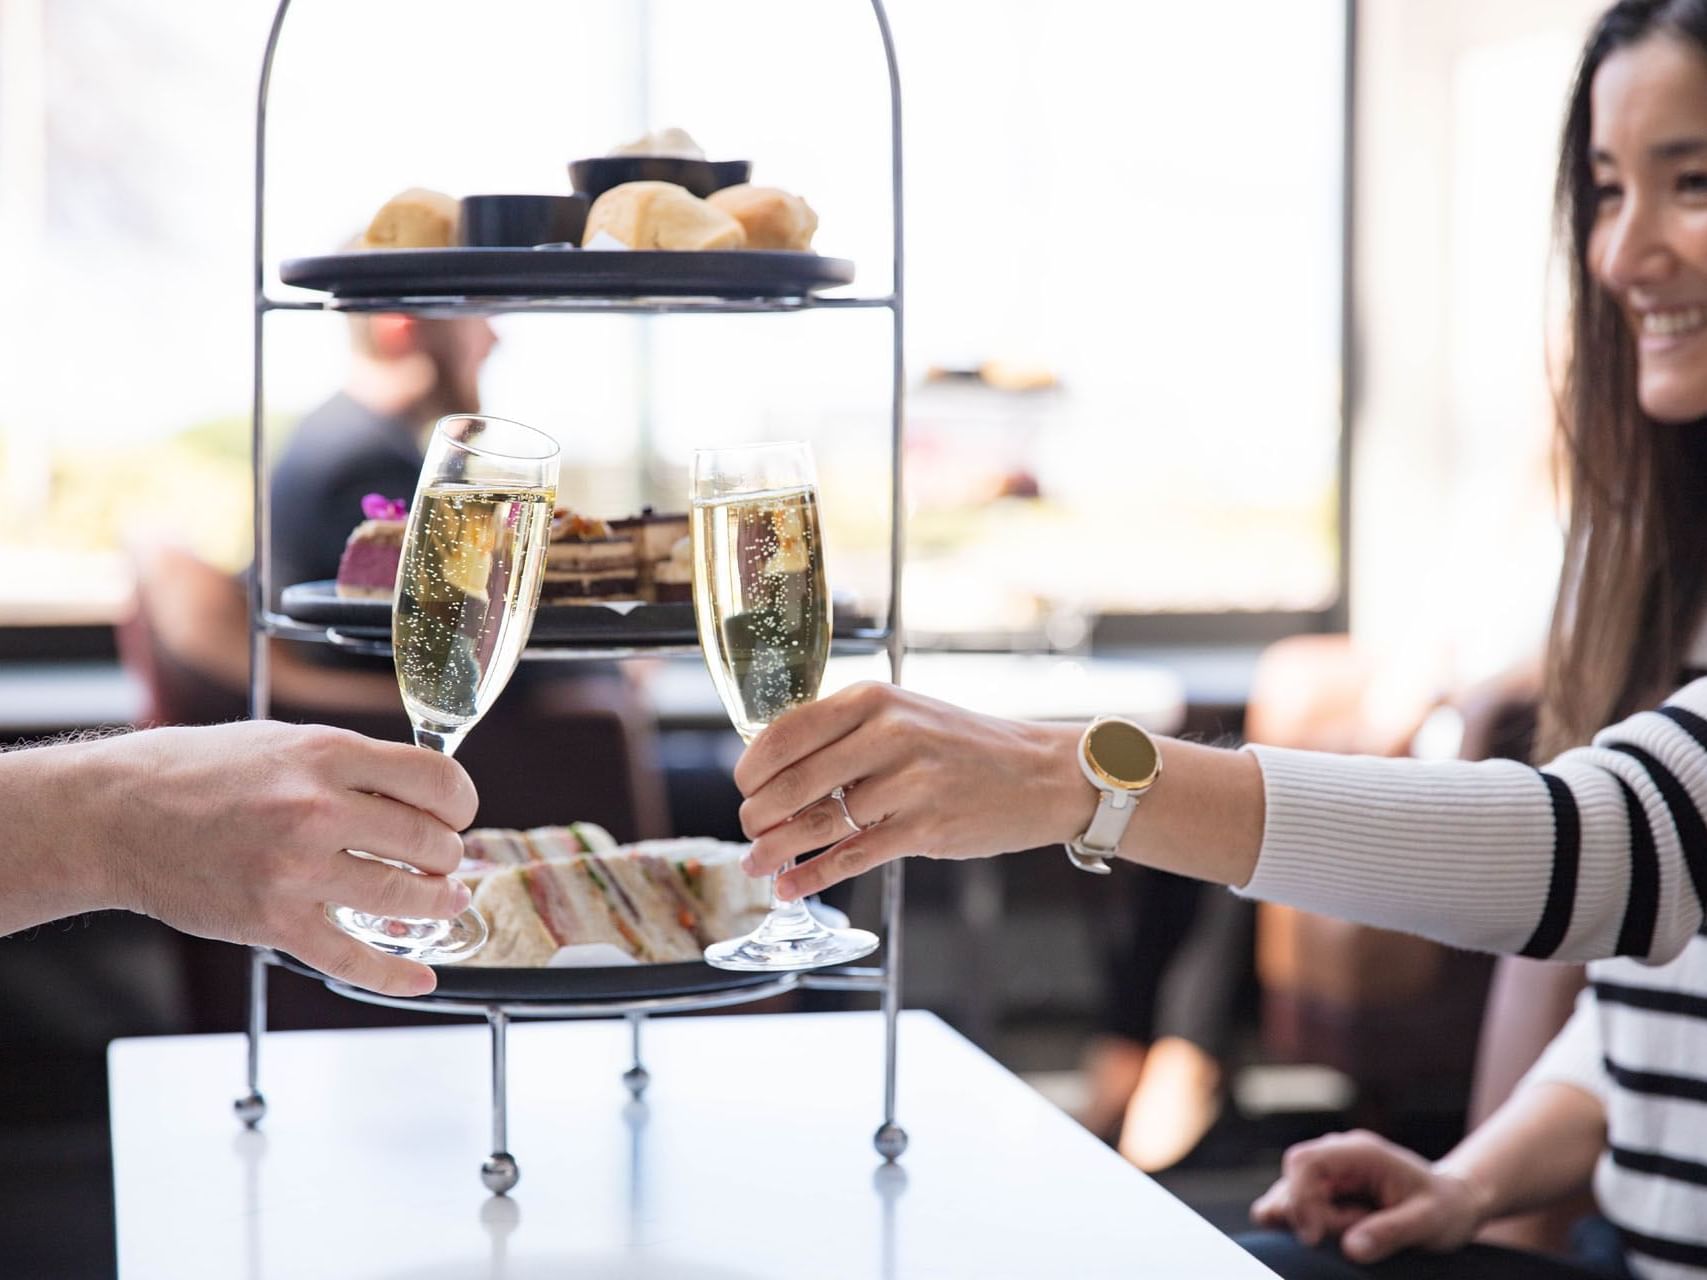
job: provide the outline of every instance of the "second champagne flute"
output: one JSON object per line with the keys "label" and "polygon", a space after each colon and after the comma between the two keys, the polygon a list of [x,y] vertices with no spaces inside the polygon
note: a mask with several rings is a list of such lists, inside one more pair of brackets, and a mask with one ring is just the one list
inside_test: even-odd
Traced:
{"label": "second champagne flute", "polygon": [[[830,651],[831,619],[811,453],[803,442],[698,450],[693,460],[691,518],[696,624],[706,660],[721,699],[743,741],[750,742],[762,728],[790,708],[815,699]],[[745,971],[787,971],[851,962],[876,950],[878,938],[866,930],[825,928],[802,902],[781,903],[773,895],[770,913],[751,934],[707,947],[704,958],[714,967]]]}
{"label": "second champagne flute", "polygon": [[[559,450],[551,438],[522,424],[488,416],[456,415],[439,420],[429,446],[406,527],[393,608],[394,662],[403,700],[419,746],[450,755],[501,693],[525,647],[538,606],[559,470]],[[334,905],[327,912],[338,925],[374,948],[428,963],[449,963],[472,956],[488,938],[486,922],[470,907],[452,921],[382,918]]]}

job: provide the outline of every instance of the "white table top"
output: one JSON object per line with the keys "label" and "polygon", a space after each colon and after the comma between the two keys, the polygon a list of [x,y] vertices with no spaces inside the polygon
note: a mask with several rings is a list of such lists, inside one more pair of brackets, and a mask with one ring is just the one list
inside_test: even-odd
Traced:
{"label": "white table top", "polygon": [[139,681],[114,662],[73,660],[64,662],[0,663],[0,732],[22,736],[133,723],[142,712],[147,698]]}
{"label": "white table top", "polygon": [[620,1022],[514,1025],[510,1038],[510,1144],[523,1173],[511,1198],[488,1197],[476,1172],[489,1147],[488,1038],[485,1026],[270,1034],[264,1042],[261,1085],[271,1108],[260,1132],[243,1132],[229,1109],[242,1084],[244,1040],[235,1035],[118,1040],[109,1051],[120,1274],[125,1279],[334,1280],[863,1280],[1258,1277],[1271,1273],[931,1014],[906,1013],[900,1037],[899,1117],[913,1143],[899,1167],[883,1168],[869,1142],[881,1115],[882,1026],[876,1013],[669,1018],[645,1025],[645,1058],[653,1080],[645,1104],[628,1104],[619,1076],[627,1066],[627,1027]]}

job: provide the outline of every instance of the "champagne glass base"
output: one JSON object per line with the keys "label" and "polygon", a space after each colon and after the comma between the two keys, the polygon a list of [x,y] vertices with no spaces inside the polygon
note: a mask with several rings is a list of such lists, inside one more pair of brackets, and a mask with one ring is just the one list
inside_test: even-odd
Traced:
{"label": "champagne glass base", "polygon": [[869,931],[851,928],[831,930],[813,922],[810,929],[770,930],[768,920],[750,935],[707,946],[704,955],[705,961],[714,968],[744,972],[778,972],[795,971],[849,963],[871,954],[879,944],[878,938]]}
{"label": "champagne glass base", "polygon": [[375,950],[432,965],[453,964],[470,958],[485,945],[489,933],[485,920],[470,907],[452,920],[387,918],[372,915],[341,906],[329,906],[326,914],[336,925]]}

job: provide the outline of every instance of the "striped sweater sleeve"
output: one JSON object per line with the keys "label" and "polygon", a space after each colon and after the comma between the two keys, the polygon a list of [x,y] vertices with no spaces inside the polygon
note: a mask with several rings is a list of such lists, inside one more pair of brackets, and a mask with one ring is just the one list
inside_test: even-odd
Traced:
{"label": "striped sweater sleeve", "polygon": [[1568,751],[1540,770],[1514,761],[1449,762],[1338,756],[1253,745],[1265,782],[1265,831],[1256,869],[1243,894],[1475,949],[1565,961],[1627,955],[1657,963],[1675,956],[1702,925],[1707,869],[1707,678],[1679,690],[1665,705],[1604,729],[1588,747]]}

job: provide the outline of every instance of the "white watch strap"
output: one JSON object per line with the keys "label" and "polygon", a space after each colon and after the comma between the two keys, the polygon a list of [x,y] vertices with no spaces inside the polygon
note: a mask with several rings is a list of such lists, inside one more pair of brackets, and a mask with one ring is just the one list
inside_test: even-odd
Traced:
{"label": "white watch strap", "polygon": [[1100,855],[1112,854],[1117,848],[1136,806],[1132,793],[1103,791],[1099,796],[1098,806],[1091,822],[1077,843],[1087,851]]}
{"label": "white watch strap", "polygon": [[1100,791],[1096,812],[1082,836],[1066,845],[1069,859],[1080,870],[1097,874],[1111,874],[1107,859],[1115,853],[1138,801],[1138,796],[1128,792],[1114,791]]}

